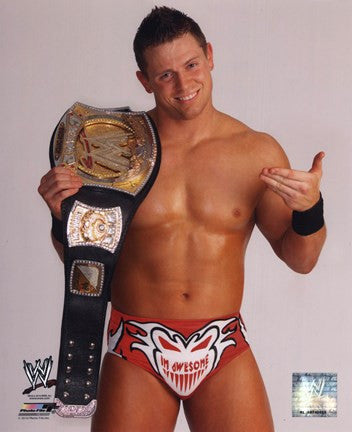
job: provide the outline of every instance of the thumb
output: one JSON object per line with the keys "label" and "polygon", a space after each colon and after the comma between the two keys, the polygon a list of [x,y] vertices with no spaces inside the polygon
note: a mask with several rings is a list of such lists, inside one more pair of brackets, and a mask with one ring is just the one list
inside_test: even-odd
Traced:
{"label": "thumb", "polygon": [[313,160],[312,166],[309,172],[312,173],[322,174],[322,161],[325,156],[325,153],[322,151],[315,155],[315,156]]}

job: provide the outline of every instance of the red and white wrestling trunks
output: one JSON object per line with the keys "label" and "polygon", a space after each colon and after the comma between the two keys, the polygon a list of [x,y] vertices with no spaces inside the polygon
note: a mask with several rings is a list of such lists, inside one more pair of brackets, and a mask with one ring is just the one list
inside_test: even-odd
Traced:
{"label": "red and white wrestling trunks", "polygon": [[216,319],[174,320],[143,318],[124,314],[112,308],[108,331],[108,352],[118,356],[148,371],[164,382],[182,399],[189,398],[199,385],[230,361],[250,347],[245,337],[245,328],[239,313]]}

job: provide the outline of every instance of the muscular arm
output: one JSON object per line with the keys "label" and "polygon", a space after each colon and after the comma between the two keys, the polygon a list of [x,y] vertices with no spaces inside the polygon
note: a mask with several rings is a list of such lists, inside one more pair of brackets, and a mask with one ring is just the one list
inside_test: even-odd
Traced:
{"label": "muscular arm", "polygon": [[260,176],[267,186],[256,208],[256,222],[258,227],[270,243],[277,256],[281,259],[293,270],[300,273],[308,273],[313,269],[318,259],[326,237],[326,230],[325,226],[318,231],[307,236],[302,236],[294,232],[291,226],[292,210],[303,211],[312,207],[319,200],[319,189],[321,174],[321,161],[324,155],[320,153],[315,158],[311,170],[306,172],[291,170],[286,155],[278,144],[271,137],[271,141],[267,146],[268,154],[272,162],[271,166],[281,168],[264,168]]}

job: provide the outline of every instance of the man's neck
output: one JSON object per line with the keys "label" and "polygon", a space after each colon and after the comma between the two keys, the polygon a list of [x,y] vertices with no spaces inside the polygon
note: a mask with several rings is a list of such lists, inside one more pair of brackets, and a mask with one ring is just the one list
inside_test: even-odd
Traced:
{"label": "man's neck", "polygon": [[210,136],[215,124],[216,118],[219,114],[217,110],[211,105],[196,117],[192,119],[173,118],[167,113],[161,110],[156,107],[150,111],[148,113],[154,121],[157,127],[159,134],[163,141],[172,144],[183,143],[189,143],[190,145],[194,145]]}

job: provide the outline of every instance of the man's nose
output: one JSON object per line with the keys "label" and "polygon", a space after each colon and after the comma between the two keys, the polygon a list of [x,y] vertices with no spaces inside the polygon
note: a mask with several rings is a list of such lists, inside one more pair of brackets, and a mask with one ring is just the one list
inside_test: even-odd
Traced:
{"label": "man's nose", "polygon": [[176,79],[176,90],[180,92],[185,92],[187,89],[188,91],[189,83],[189,78],[183,73],[178,73]]}

